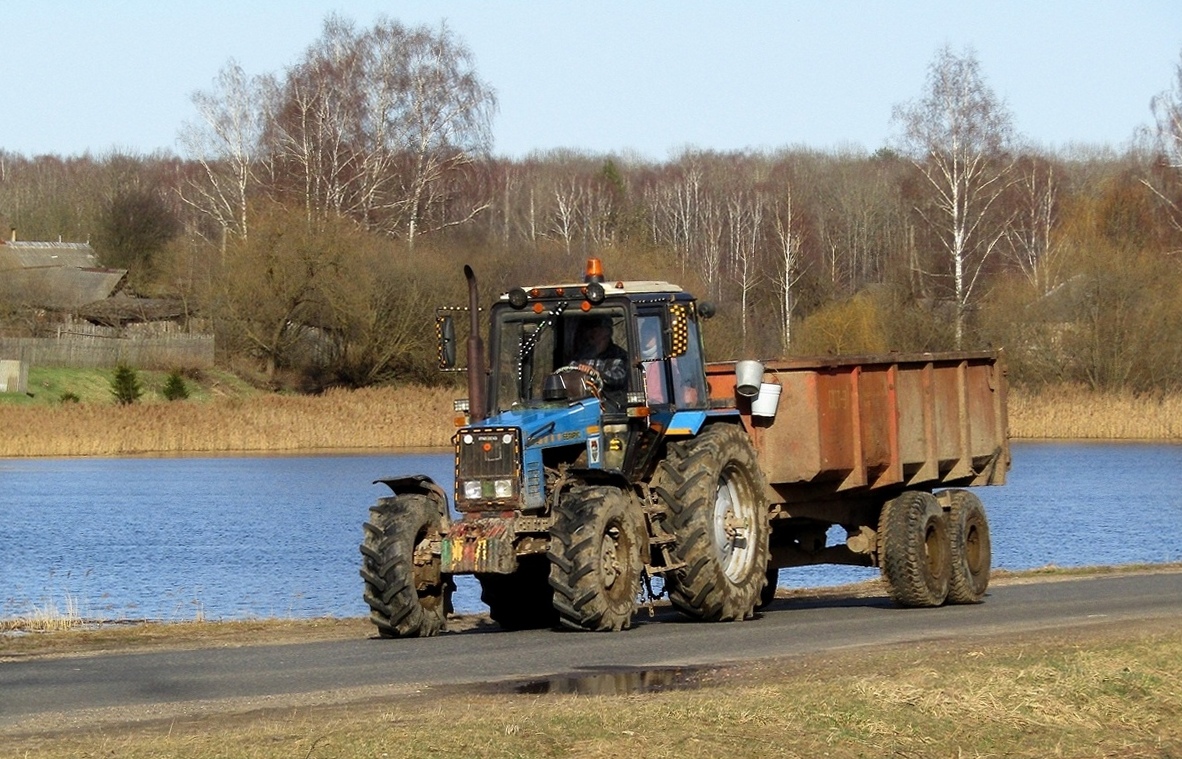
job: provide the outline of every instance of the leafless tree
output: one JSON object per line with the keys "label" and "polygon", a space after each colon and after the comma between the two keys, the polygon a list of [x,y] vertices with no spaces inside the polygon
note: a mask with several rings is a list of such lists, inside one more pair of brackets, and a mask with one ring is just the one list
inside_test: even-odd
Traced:
{"label": "leafless tree", "polygon": [[962,347],[967,310],[985,262],[997,248],[1005,233],[1004,219],[996,219],[995,203],[1007,187],[1014,159],[1008,153],[1014,137],[1011,114],[984,81],[978,60],[971,51],[958,56],[947,46],[940,50],[930,65],[924,94],[918,99],[895,107],[893,117],[902,132],[901,147],[921,174],[930,193],[930,205],[920,205],[917,210],[939,238],[950,267],[955,301],[955,331],[957,347]]}
{"label": "leafless tree", "polygon": [[777,205],[774,212],[774,225],[778,247],[778,255],[773,277],[779,297],[781,345],[784,355],[791,351],[792,337],[793,312],[795,307],[795,288],[803,273],[802,264],[802,246],[801,235],[793,226],[794,213],[792,187],[788,186],[785,191],[782,203]]}
{"label": "leafless tree", "polygon": [[1060,184],[1053,165],[1047,162],[1031,159],[1022,163],[1017,172],[1018,177],[1013,187],[1016,194],[1015,207],[1005,234],[1005,248],[1008,258],[1015,263],[1037,292],[1045,295],[1060,283],[1055,270],[1062,251],[1054,236],[1058,215],[1058,199],[1060,192]]}
{"label": "leafless tree", "polygon": [[748,334],[751,300],[754,292],[762,280],[761,254],[763,250],[762,234],[765,206],[765,199],[761,192],[744,190],[733,193],[726,200],[727,256],[731,278],[738,288],[740,304],[739,312],[741,347],[745,353],[749,346]]}
{"label": "leafless tree", "polygon": [[[1175,176],[1182,171],[1182,55],[1174,71],[1175,77],[1171,87],[1152,98],[1150,106],[1155,118],[1156,126],[1155,134],[1158,148],[1164,164]],[[1169,192],[1162,183],[1151,179],[1144,179],[1144,184],[1168,207],[1171,222],[1177,230],[1182,231],[1182,209],[1176,193]]]}
{"label": "leafless tree", "polygon": [[581,208],[584,198],[581,186],[572,179],[555,189],[555,206],[553,211],[551,228],[555,236],[562,241],[568,257],[572,251],[572,245],[579,222]]}
{"label": "leafless tree", "polygon": [[236,61],[232,60],[219,72],[212,89],[193,93],[191,98],[200,120],[188,123],[182,128],[181,141],[190,155],[202,167],[202,175],[181,189],[181,197],[189,205],[214,219],[222,231],[221,247],[225,249],[227,234],[246,238],[248,230],[247,208],[250,191],[257,182],[255,172],[259,159],[260,142],[266,122],[265,92],[271,86],[267,77],[249,77]]}
{"label": "leafless tree", "polygon": [[1156,125],[1156,132],[1162,152],[1169,166],[1182,171],[1182,55],[1174,71],[1175,77],[1171,87],[1155,96],[1151,101],[1151,109],[1155,117]]}
{"label": "leafless tree", "polygon": [[462,171],[489,148],[491,118],[496,106],[495,94],[477,76],[471,52],[445,25],[434,31],[425,27],[409,28],[389,19],[380,19],[371,29],[360,31],[344,19],[333,14],[326,19],[322,36],[290,71],[281,93],[282,104],[271,137],[272,148],[294,179],[310,212],[348,215],[377,230],[405,238],[412,245],[419,234],[465,222],[489,206],[487,200],[460,210],[450,208],[448,177]]}

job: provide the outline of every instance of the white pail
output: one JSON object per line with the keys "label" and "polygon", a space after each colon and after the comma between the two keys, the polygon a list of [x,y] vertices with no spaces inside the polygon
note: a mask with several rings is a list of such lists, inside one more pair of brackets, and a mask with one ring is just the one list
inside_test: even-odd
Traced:
{"label": "white pail", "polygon": [[764,372],[764,367],[761,362],[754,360],[743,360],[736,363],[736,393],[742,397],[753,398],[758,395]]}
{"label": "white pail", "polygon": [[761,383],[757,396],[751,401],[751,411],[753,416],[764,417],[774,417],[777,409],[781,391],[781,385],[773,383]]}

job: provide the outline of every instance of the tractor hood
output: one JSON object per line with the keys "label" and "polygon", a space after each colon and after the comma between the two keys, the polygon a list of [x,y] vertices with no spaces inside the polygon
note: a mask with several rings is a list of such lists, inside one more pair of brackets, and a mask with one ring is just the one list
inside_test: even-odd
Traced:
{"label": "tractor hood", "polygon": [[545,491],[544,451],[560,447],[570,448],[568,460],[582,458],[588,468],[602,468],[603,437],[600,422],[600,402],[593,398],[566,404],[550,404],[498,413],[477,424],[462,427],[456,434],[456,506],[458,511],[502,511],[516,509],[541,509],[544,505]]}
{"label": "tractor hood", "polygon": [[521,430],[523,448],[528,449],[536,447],[547,448],[556,445],[566,445],[600,436],[600,421],[601,415],[600,402],[596,399],[590,398],[571,403],[549,404],[541,407],[516,409],[499,413],[485,420],[481,426],[511,427]]}

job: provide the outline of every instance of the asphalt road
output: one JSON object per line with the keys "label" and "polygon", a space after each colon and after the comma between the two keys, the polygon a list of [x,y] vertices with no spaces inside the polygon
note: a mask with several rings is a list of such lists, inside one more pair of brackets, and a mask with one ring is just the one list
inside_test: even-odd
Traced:
{"label": "asphalt road", "polygon": [[0,727],[11,727],[42,714],[117,708],[136,710],[170,704],[225,699],[258,699],[352,689],[362,686],[420,686],[548,679],[555,676],[659,669],[818,653],[851,647],[1050,630],[1106,622],[1182,617],[1182,571],[1014,585],[992,589],[984,604],[933,609],[899,609],[882,597],[775,602],[759,619],[741,623],[711,624],[684,622],[667,613],[652,621],[642,615],[636,628],[616,635],[535,631],[513,633],[475,631],[414,640],[360,640],[38,659],[0,663]]}

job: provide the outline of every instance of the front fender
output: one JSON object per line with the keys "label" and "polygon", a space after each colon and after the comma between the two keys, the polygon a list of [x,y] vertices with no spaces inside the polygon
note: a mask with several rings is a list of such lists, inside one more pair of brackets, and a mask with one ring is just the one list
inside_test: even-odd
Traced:
{"label": "front fender", "polygon": [[383,478],[375,480],[374,484],[385,484],[395,495],[414,494],[424,495],[432,499],[437,505],[440,514],[446,517],[449,513],[448,502],[446,492],[427,475],[408,475],[403,476]]}

